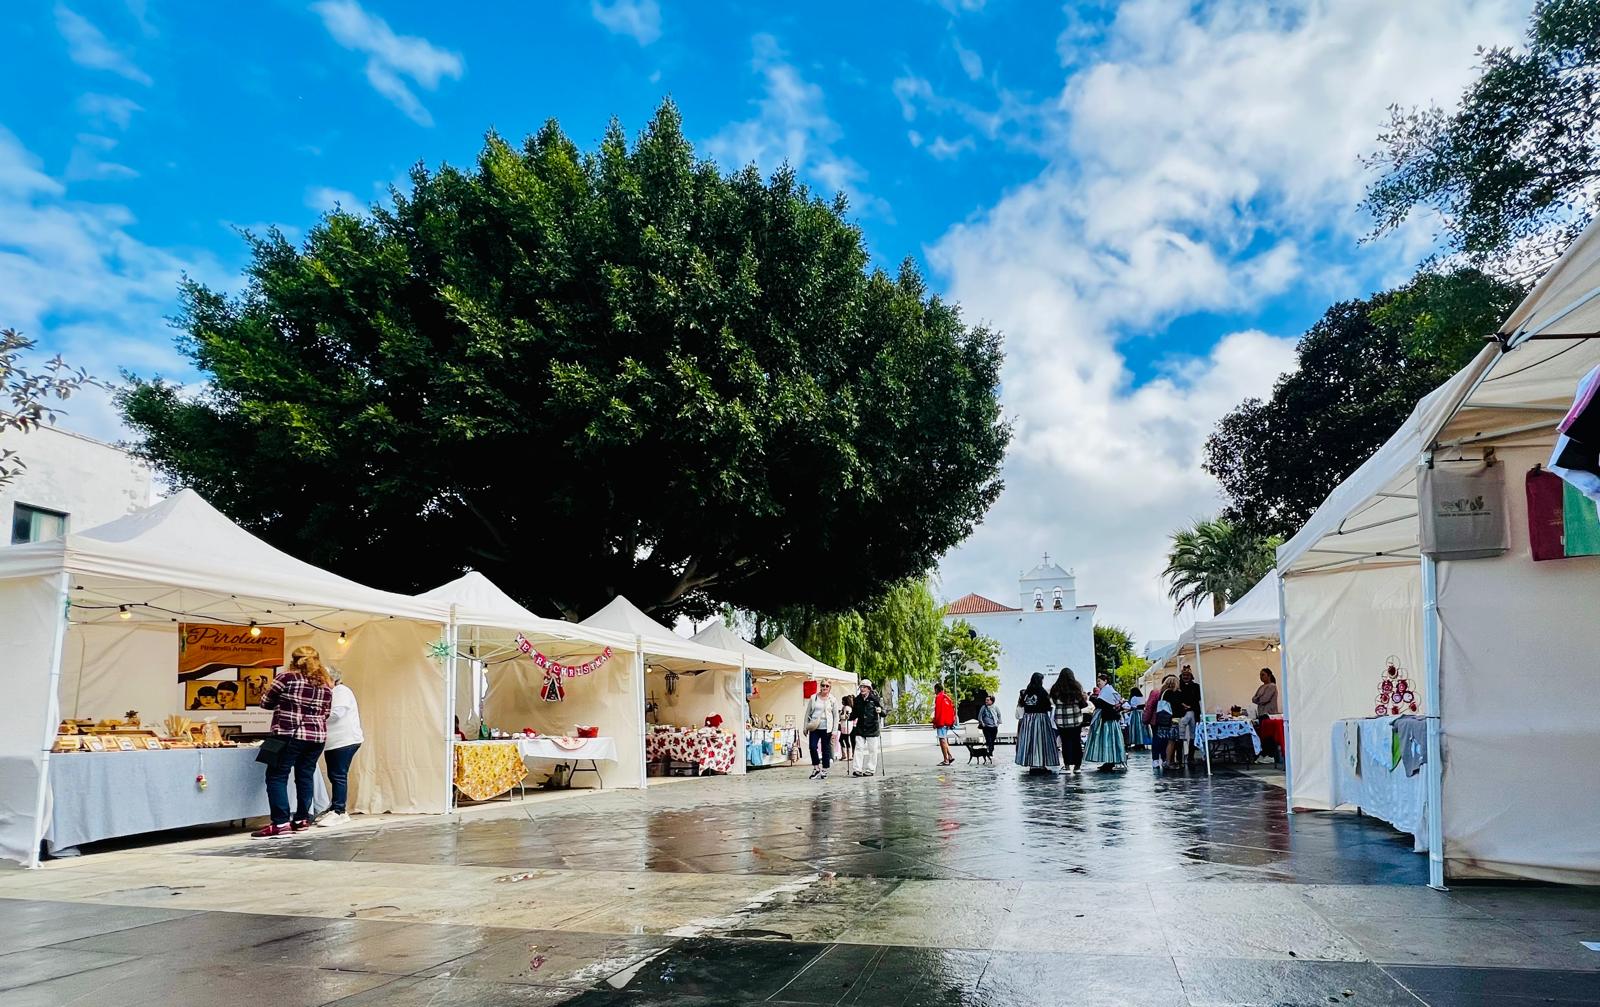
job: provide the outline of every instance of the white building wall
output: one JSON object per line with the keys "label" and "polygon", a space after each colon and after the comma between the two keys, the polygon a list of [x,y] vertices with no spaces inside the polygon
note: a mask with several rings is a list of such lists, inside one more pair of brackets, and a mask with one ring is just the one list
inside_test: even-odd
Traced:
{"label": "white building wall", "polygon": [[67,531],[85,530],[124,516],[152,503],[154,482],[150,468],[119,448],[56,428],[46,427],[23,434],[9,431],[0,442],[0,448],[15,451],[26,467],[0,489],[0,545],[11,545],[13,508],[18,503],[67,514]]}
{"label": "white building wall", "polygon": [[946,625],[964,619],[978,632],[999,642],[1001,650],[999,662],[1000,692],[997,702],[1008,724],[1002,733],[1011,734],[1015,727],[1011,722],[1017,695],[1025,687],[1034,672],[1045,672],[1047,686],[1063,666],[1072,668],[1086,689],[1092,686],[1094,670],[1093,626],[1096,607],[1091,605],[1056,611],[1048,608],[1042,612],[1030,610],[980,614],[946,616]]}

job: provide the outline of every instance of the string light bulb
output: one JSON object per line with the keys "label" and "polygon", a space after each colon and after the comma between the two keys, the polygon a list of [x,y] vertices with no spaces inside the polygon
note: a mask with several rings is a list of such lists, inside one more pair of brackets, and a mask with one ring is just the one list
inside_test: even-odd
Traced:
{"label": "string light bulb", "polygon": [[251,620],[249,627],[249,634],[253,637],[259,637],[261,634],[261,629],[255,620]]}
{"label": "string light bulb", "polygon": [[338,642],[340,646],[344,646],[348,644],[347,636],[345,631],[341,630],[338,636]]}
{"label": "string light bulb", "polygon": [[126,604],[122,604],[118,606],[119,609],[118,618],[122,620],[130,620],[132,615],[129,606]]}

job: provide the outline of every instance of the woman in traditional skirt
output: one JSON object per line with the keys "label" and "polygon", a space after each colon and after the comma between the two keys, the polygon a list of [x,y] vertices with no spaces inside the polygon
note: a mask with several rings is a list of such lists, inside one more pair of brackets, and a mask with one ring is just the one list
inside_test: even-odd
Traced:
{"label": "woman in traditional skirt", "polygon": [[1019,700],[1020,714],[1017,731],[1015,764],[1029,767],[1030,773],[1047,773],[1060,764],[1051,698],[1043,683],[1043,673],[1035,672]]}
{"label": "woman in traditional skirt", "polygon": [[1140,751],[1152,743],[1150,728],[1144,723],[1143,716],[1144,696],[1136,685],[1130,692],[1126,705],[1127,709],[1124,714],[1127,746],[1130,751]]}
{"label": "woman in traditional skirt", "polygon": [[1108,772],[1126,763],[1126,753],[1121,722],[1121,699],[1111,684],[1110,675],[1104,671],[1096,675],[1097,689],[1091,700],[1096,710],[1091,721],[1088,743],[1085,754],[1086,761],[1102,763],[1099,771]]}

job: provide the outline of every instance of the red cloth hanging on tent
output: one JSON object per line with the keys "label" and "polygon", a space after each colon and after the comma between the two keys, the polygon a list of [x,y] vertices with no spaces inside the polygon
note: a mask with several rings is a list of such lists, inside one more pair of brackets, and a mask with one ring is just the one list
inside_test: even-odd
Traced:
{"label": "red cloth hanging on tent", "polygon": [[819,683],[815,681],[805,681],[802,686],[803,698],[808,699],[815,695],[818,691],[819,687]]}
{"label": "red cloth hanging on tent", "polygon": [[1564,539],[1564,481],[1552,472],[1537,466],[1528,472],[1525,478],[1530,549],[1534,562],[1565,558]]}

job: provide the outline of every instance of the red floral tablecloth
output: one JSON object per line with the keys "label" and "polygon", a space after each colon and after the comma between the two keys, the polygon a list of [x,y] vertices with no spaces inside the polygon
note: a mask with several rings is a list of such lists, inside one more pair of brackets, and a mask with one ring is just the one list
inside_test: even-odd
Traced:
{"label": "red floral tablecloth", "polygon": [[697,763],[701,771],[731,772],[738,754],[736,736],[722,731],[686,730],[667,732],[652,732],[646,735],[645,744],[646,762],[669,760]]}

